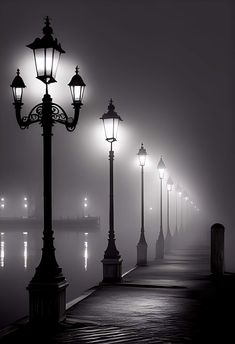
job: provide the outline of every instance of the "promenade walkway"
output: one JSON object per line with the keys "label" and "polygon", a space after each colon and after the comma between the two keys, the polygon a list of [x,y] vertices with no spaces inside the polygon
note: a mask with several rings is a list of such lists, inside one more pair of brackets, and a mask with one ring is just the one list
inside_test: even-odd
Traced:
{"label": "promenade walkway", "polygon": [[162,343],[166,344],[175,343],[181,344],[188,343],[218,343],[229,344],[235,342],[235,328],[233,316],[235,307],[235,278],[233,274],[226,273],[220,278],[215,278],[210,274],[209,265],[209,249],[200,247],[176,250],[161,260],[152,262],[146,267],[139,267],[124,276],[122,283],[115,285],[99,285],[90,290],[90,295],[67,309],[67,318],[58,328],[56,332],[47,333],[42,331],[31,330],[28,326],[26,318],[13,325],[11,330],[7,335],[3,336],[3,330],[0,334],[0,343],[91,343],[137,343]]}

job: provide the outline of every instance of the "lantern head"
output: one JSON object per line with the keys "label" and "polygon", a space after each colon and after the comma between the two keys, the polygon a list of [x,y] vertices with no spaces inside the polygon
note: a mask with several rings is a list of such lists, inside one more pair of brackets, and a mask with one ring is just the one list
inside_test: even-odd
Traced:
{"label": "lantern head", "polygon": [[138,153],[137,155],[138,155],[140,166],[144,166],[146,161],[147,154],[146,150],[143,145],[143,143],[142,143]]}
{"label": "lantern head", "polygon": [[49,84],[57,81],[55,79],[60,56],[61,54],[66,52],[61,48],[61,45],[57,41],[57,39],[52,38],[53,30],[50,25],[49,19],[50,18],[46,17],[45,26],[43,29],[44,36],[41,38],[36,38],[33,43],[26,46],[33,50],[34,56],[37,75],[37,78],[46,84]]}
{"label": "lantern head", "polygon": [[111,98],[108,108],[108,112],[102,115],[101,119],[103,120],[104,129],[106,138],[107,141],[111,143],[117,140],[117,134],[118,130],[119,122],[122,121],[121,117],[114,111],[115,107],[114,107],[112,99]]}
{"label": "lantern head", "polygon": [[14,103],[17,104],[17,103],[20,104],[22,103],[23,89],[26,87],[24,83],[22,78],[20,76],[20,72],[18,68],[16,74],[17,74],[14,79],[11,85],[11,86],[13,93]]}
{"label": "lantern head", "polygon": [[82,103],[85,87],[86,86],[81,77],[78,73],[78,65],[75,70],[75,74],[68,85],[70,88],[71,93],[72,97],[73,103],[77,102],[81,102]]}
{"label": "lantern head", "polygon": [[164,178],[164,174],[166,167],[163,161],[162,156],[161,157],[157,166],[159,172],[159,176],[161,180],[162,179]]}
{"label": "lantern head", "polygon": [[173,181],[171,177],[169,177],[167,181],[167,189],[168,191],[172,191],[173,185],[174,185]]}

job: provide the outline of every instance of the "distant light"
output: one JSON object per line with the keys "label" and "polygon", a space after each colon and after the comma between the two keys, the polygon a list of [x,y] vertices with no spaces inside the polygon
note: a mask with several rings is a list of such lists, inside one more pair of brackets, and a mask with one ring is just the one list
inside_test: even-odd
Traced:
{"label": "distant light", "polygon": [[23,235],[27,235],[29,233],[27,232],[23,232]]}
{"label": "distant light", "polygon": [[171,179],[170,175],[167,181],[167,189],[168,191],[172,191],[174,183],[173,182],[172,177]]}
{"label": "distant light", "polygon": [[84,201],[87,201],[87,198],[85,196]]}
{"label": "distant light", "polygon": [[5,235],[4,234],[4,232],[1,232],[1,236]]}
{"label": "distant light", "polygon": [[158,163],[157,168],[159,172],[159,176],[161,180],[162,179],[164,178],[164,174],[166,167],[164,161],[163,163],[162,155]]}
{"label": "distant light", "polygon": [[29,206],[25,203],[24,206],[26,208]]}
{"label": "distant light", "polygon": [[1,204],[1,208],[4,208],[6,206],[3,204]]}
{"label": "distant light", "polygon": [[153,210],[152,206],[151,208],[150,206],[149,210]]}
{"label": "distant light", "polygon": [[27,197],[24,197],[24,201],[27,201],[28,200]]}
{"label": "distant light", "polygon": [[88,235],[87,231],[86,233],[85,231],[84,235]]}
{"label": "distant light", "polygon": [[87,203],[86,204],[85,202],[84,207],[87,207]]}
{"label": "distant light", "polygon": [[3,202],[6,200],[2,197],[1,200]]}
{"label": "distant light", "polygon": [[144,166],[146,161],[147,153],[146,149],[144,148],[143,143],[142,143],[137,155],[138,155],[139,161],[140,166]]}

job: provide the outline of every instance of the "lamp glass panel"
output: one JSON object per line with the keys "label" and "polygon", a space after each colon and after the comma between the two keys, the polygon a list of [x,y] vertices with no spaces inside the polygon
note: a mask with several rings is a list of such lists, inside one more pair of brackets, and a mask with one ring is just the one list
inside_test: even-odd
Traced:
{"label": "lamp glass panel", "polygon": [[43,76],[45,72],[45,67],[44,50],[45,49],[42,48],[34,50],[35,63],[37,74],[38,78],[39,77]]}
{"label": "lamp glass panel", "polygon": [[49,48],[45,49],[45,75],[48,77],[50,77],[52,74],[53,56],[53,48]]}
{"label": "lamp glass panel", "polygon": [[139,160],[140,166],[144,166],[146,161],[146,155],[144,154],[140,154],[139,156]]}
{"label": "lamp glass panel", "polygon": [[72,100],[76,101],[80,101],[81,100],[81,96],[82,88],[81,86],[74,86],[74,99]]}
{"label": "lamp glass panel", "polygon": [[164,177],[164,173],[165,169],[161,168],[159,170],[159,175],[160,179],[163,179]]}
{"label": "lamp glass panel", "polygon": [[60,54],[61,55],[59,51],[55,50],[54,49],[53,63],[52,72],[52,76],[55,80],[56,76],[57,71],[60,58]]}
{"label": "lamp glass panel", "polygon": [[104,128],[105,132],[106,140],[111,142],[114,141],[114,129],[113,118],[106,118],[103,120]]}
{"label": "lamp glass panel", "polygon": [[15,87],[14,89],[13,87],[13,92],[14,100],[19,102],[20,100],[21,102],[23,92],[23,88],[19,87]]}
{"label": "lamp glass panel", "polygon": [[113,136],[116,141],[117,137],[117,136],[119,124],[119,118],[114,118],[113,121],[113,131],[114,135]]}
{"label": "lamp glass panel", "polygon": [[167,189],[168,191],[172,191],[172,185],[171,184],[167,184]]}

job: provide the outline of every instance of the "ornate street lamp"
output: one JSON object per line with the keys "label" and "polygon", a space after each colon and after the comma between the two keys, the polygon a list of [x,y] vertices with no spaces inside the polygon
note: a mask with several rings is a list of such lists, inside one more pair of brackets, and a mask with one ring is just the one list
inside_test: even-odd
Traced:
{"label": "ornate street lamp", "polygon": [[139,266],[143,266],[147,265],[147,248],[148,246],[145,238],[144,227],[144,168],[146,160],[147,154],[146,150],[143,145],[143,143],[142,143],[138,153],[139,163],[141,167],[141,230],[140,237],[139,241],[137,245],[137,265]]}
{"label": "ornate street lamp", "polygon": [[164,237],[163,230],[162,211],[162,182],[164,178],[165,169],[166,169],[165,165],[163,161],[162,157],[161,157],[157,166],[158,172],[159,170],[160,186],[160,229],[158,238],[156,244],[156,259],[162,259],[164,256]]}
{"label": "ornate street lamp", "polygon": [[103,265],[103,282],[112,283],[118,282],[121,280],[122,270],[122,260],[118,250],[117,249],[115,243],[114,220],[114,205],[113,182],[113,168],[114,152],[112,147],[113,143],[117,140],[117,135],[119,123],[123,119],[114,111],[115,109],[111,98],[108,108],[108,112],[103,114],[101,118],[103,122],[105,135],[106,139],[110,144],[109,158],[110,164],[110,193],[109,216],[109,232],[108,245],[106,250],[102,261]]}
{"label": "ornate street lamp", "polygon": [[174,183],[171,177],[169,177],[167,181],[167,231],[165,241],[165,251],[168,252],[171,250],[172,246],[172,237],[170,229],[170,192],[172,191]]}
{"label": "ornate street lamp", "polygon": [[14,103],[17,121],[21,129],[25,129],[33,124],[38,123],[42,126],[43,146],[43,170],[44,184],[43,188],[44,206],[44,220],[43,243],[42,255],[40,263],[36,270],[35,274],[27,288],[29,292],[29,317],[30,323],[51,325],[56,324],[65,318],[66,294],[66,288],[68,284],[56,260],[52,224],[52,127],[57,123],[63,124],[68,131],[73,131],[76,127],[78,121],[85,85],[78,73],[78,69],[76,67],[76,73],[69,84],[71,91],[73,100],[74,116],[70,118],[60,106],[52,102],[52,99],[48,92],[48,84],[55,82],[56,72],[60,56],[64,52],[57,40],[52,37],[53,31],[50,25],[49,19],[47,16],[43,30],[44,36],[41,38],[36,38],[34,42],[27,46],[33,50],[37,74],[37,78],[43,82],[46,86],[46,91],[41,103],[33,107],[28,115],[21,115],[23,89],[26,87],[20,75],[19,70],[11,85],[13,91]]}

